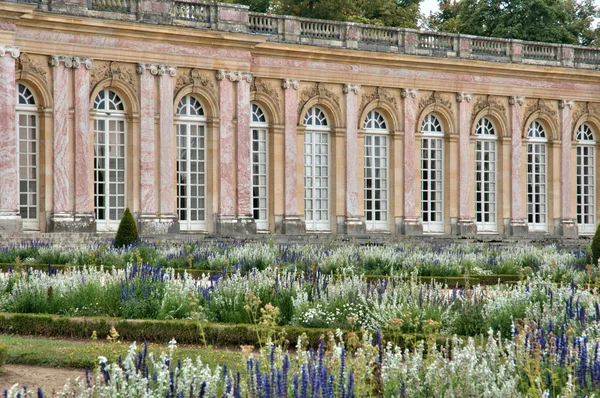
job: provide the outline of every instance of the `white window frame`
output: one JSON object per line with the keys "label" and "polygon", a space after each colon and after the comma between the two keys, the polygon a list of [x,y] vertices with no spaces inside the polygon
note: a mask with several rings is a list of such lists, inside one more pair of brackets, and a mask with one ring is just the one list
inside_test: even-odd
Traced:
{"label": "white window frame", "polygon": [[[496,129],[494,123],[489,119],[484,117],[479,120],[476,127],[475,156],[475,220],[478,232],[497,232],[497,174],[498,170],[497,141]],[[485,172],[494,175],[486,182],[483,181],[483,176]],[[484,171],[483,166],[491,164],[493,164],[493,170],[488,169]],[[489,147],[493,147],[493,150],[488,149],[487,152],[484,148],[487,143]],[[493,190],[489,189],[489,184],[493,184]],[[484,211],[486,203],[488,206],[488,211]],[[488,160],[484,159],[486,152],[488,155]],[[481,211],[476,207],[481,204]],[[481,198],[478,202],[478,193]],[[486,214],[489,220],[485,221]],[[485,194],[489,196],[485,200]],[[493,199],[490,199],[490,195],[493,195]],[[482,220],[478,219],[481,214]],[[486,132],[481,133],[484,128]],[[484,188],[487,182],[487,189]],[[486,123],[490,125],[483,125]],[[480,157],[478,160],[478,153]]]}
{"label": "white window frame", "polygon": [[[94,163],[94,210],[97,231],[102,232],[113,231],[117,231],[122,215],[118,215],[120,207],[118,204],[114,207],[117,212],[116,219],[110,219],[110,195],[109,191],[111,182],[110,177],[110,158],[109,154],[110,126],[110,122],[115,122],[117,126],[121,121],[123,124],[123,131],[117,131],[123,134],[124,159],[124,175],[123,182],[117,182],[117,185],[123,185],[123,212],[127,207],[127,186],[128,182],[127,169],[127,147],[128,143],[126,111],[125,104],[120,94],[108,88],[102,90],[105,96],[104,101],[108,101],[108,96],[111,91],[117,96],[123,106],[123,110],[109,109],[96,109],[95,103],[98,93],[93,103],[94,109],[93,113],[94,129],[94,162],[97,157],[97,122],[101,120],[105,122],[105,128],[103,132],[106,141],[102,144],[105,146],[105,166],[103,170],[105,174],[104,184],[105,188],[104,219],[98,219],[98,208],[96,203],[98,194],[96,192],[98,182],[96,178],[97,165]],[[117,193],[117,200],[120,195]]]}
{"label": "white window frame", "polygon": [[[421,185],[420,191],[421,197],[421,213],[423,229],[424,233],[444,233],[444,172],[444,159],[445,155],[444,146],[444,136],[443,127],[439,118],[432,114],[428,114],[424,119],[421,128],[421,144],[420,169],[421,173],[420,177]],[[440,160],[441,168],[437,169],[441,177],[434,181],[440,184],[440,188],[434,191],[442,196],[439,202],[441,205],[440,214],[441,220],[433,221],[429,220],[431,214],[430,205],[433,201],[431,199],[431,189],[427,189],[428,197],[426,201],[423,197],[424,191],[423,186],[424,182],[423,177],[423,150],[425,141],[428,141],[428,148],[431,148],[431,143],[435,141],[440,144]],[[431,123],[431,118],[434,118],[439,123],[441,131],[436,131],[424,130],[425,123]],[[428,221],[425,221],[424,212],[425,214],[424,205],[427,201]],[[432,180],[428,178],[428,188]],[[431,168],[428,174],[430,176]]]}
{"label": "white window frame", "polygon": [[[269,187],[269,141],[269,136],[268,132],[269,126],[266,114],[261,106],[255,103],[251,103],[251,122],[250,126],[251,142],[251,163],[252,195],[251,200],[252,208],[252,212],[256,225],[257,231],[269,231],[269,197],[268,193]],[[255,141],[259,142],[259,149],[261,140],[260,135],[264,135],[264,139],[265,147],[264,151],[258,150],[259,160],[257,164],[259,169],[258,175],[255,175],[254,146]],[[260,169],[260,152],[264,152],[264,185],[260,181],[261,174]],[[264,201],[264,206],[255,206],[255,200]],[[255,190],[259,190],[264,189],[264,194],[255,195]],[[253,137],[256,132],[259,136],[258,141]],[[258,184],[255,180],[255,177],[258,178]]]}
{"label": "white window frame", "polygon": [[[316,106],[309,109],[305,117],[304,150],[304,201],[305,223],[307,231],[319,231],[323,232],[330,231],[331,215],[331,170],[330,166],[331,160],[331,134],[327,114],[320,108]],[[327,166],[327,197],[318,199],[325,199],[327,205],[325,209],[315,209],[316,198],[315,175],[314,176],[315,166],[314,160],[315,152],[315,135],[325,136],[327,140],[326,144],[327,148],[327,164],[318,166]],[[314,112],[318,109],[324,117],[325,125],[321,125],[307,124],[306,121],[315,117],[309,117],[310,112]],[[326,219],[315,220],[315,215],[317,211],[326,211],[327,217]],[[311,136],[311,153],[307,156],[307,136]],[[310,170],[311,168],[311,176],[307,178],[307,171],[309,167],[306,161],[309,155],[311,159]],[[309,178],[313,180],[309,189],[306,183]],[[307,203],[311,201],[311,209],[307,210]],[[307,199],[307,194],[310,190],[311,197]],[[312,214],[309,217],[309,210]]]}
{"label": "white window frame", "polygon": [[[575,169],[576,177],[576,218],[579,234],[584,235],[594,235],[596,226],[596,174],[595,170],[596,166],[596,144],[594,130],[588,125],[584,123],[577,128],[576,137],[576,165]],[[583,173],[582,165],[581,161],[585,155],[591,161],[584,169],[592,173]],[[588,181],[587,188],[588,193],[582,193],[581,188],[585,186],[581,182],[585,177]],[[592,211],[582,212],[584,208]],[[583,154],[584,150],[587,154]],[[589,222],[581,222],[585,220]]]}
{"label": "white window frame", "polygon": [[[373,110],[367,113],[363,126],[365,131],[364,136],[364,181],[363,185],[364,193],[364,211],[366,227],[367,230],[389,230],[389,190],[390,192],[389,175],[390,170],[389,163],[389,155],[390,139],[389,132],[385,118],[380,112]],[[376,137],[384,141],[385,145],[384,150],[384,154],[378,157],[385,159],[385,167],[375,167],[375,139]],[[385,177],[378,177],[377,179],[385,184],[385,188],[375,188],[375,183],[376,179],[375,174],[376,169],[385,169]],[[381,220],[374,220],[375,206],[377,202],[385,204],[379,210],[381,214]],[[370,157],[371,165],[367,167],[367,147],[370,147],[372,153]],[[368,168],[370,171],[371,187],[367,187],[368,178],[367,173]],[[375,198],[376,191],[380,191],[380,198]],[[368,200],[368,190],[372,193],[371,198]],[[368,210],[368,205],[371,201],[371,210]],[[382,198],[381,192],[384,189],[386,190]],[[373,219],[369,220],[369,211]],[[371,139],[371,145],[367,143]],[[379,145],[380,150],[383,145]]]}
{"label": "white window frame", "polygon": [[[177,214],[180,231],[195,231],[202,232],[207,230],[207,171],[207,120],[203,104],[195,97],[191,95],[186,95],[180,99],[175,110],[176,136],[176,155],[177,179],[176,183],[177,195]],[[191,183],[192,163],[189,154],[192,149],[203,152],[203,158],[194,160],[199,164],[203,164],[203,172],[195,171],[199,175],[204,174],[204,179],[203,183],[198,182],[194,184]],[[192,188],[202,189],[203,195],[198,194],[194,197],[199,201],[204,201],[204,208],[199,206],[194,209],[191,207],[192,195]],[[196,148],[191,148],[191,144],[192,138],[191,131],[194,126],[197,132],[196,138],[202,141],[197,143]],[[185,176],[185,184],[180,184],[182,172],[179,163],[185,161],[186,165]],[[185,160],[181,159],[182,151],[180,144],[180,138],[185,138],[185,151],[187,156]],[[183,210],[181,206],[182,198],[180,191],[182,187],[185,187],[186,196],[185,197],[186,206]],[[189,99],[194,99],[199,107],[193,111],[200,114],[195,115],[190,110],[191,104]],[[197,220],[192,220],[191,213],[194,210],[197,212]],[[181,219],[182,211],[186,212],[187,221]],[[179,133],[183,127],[185,131],[185,136]]]}
{"label": "white window frame", "polygon": [[[16,93],[16,136],[18,148],[17,157],[19,176],[19,190],[18,194],[19,204],[18,208],[22,219],[22,224],[23,230],[35,231],[39,230],[39,205],[40,201],[39,194],[39,168],[40,142],[39,135],[40,131],[39,124],[40,120],[36,96],[30,88],[26,84],[18,83]],[[21,126],[20,121],[20,116],[24,116],[28,118],[33,116],[35,121],[35,139],[31,140],[29,134],[32,126]],[[31,218],[27,215],[24,217],[22,206],[22,197],[24,194],[27,198],[27,203],[25,206],[25,213],[30,212],[32,207],[35,208],[35,217]],[[32,141],[35,143],[35,153],[33,153],[35,161],[33,167],[29,164],[32,153],[28,152],[31,148],[30,145]],[[21,165],[22,147],[23,143],[26,147],[27,165]],[[35,168],[35,174],[33,182],[30,175],[23,181],[23,170],[28,175],[31,168]],[[27,128],[27,137],[24,143],[20,136],[20,131],[21,127]],[[23,193],[21,186],[24,182],[27,186],[26,192]],[[21,96],[29,104],[20,104]],[[21,91],[21,86],[26,90],[22,95]],[[34,186],[33,193],[31,190],[31,182]],[[32,200],[32,194],[35,198],[32,206]],[[26,166],[26,170],[21,169]]]}
{"label": "white window frame", "polygon": [[[527,198],[527,215],[528,227],[530,232],[548,232],[548,188],[547,184],[548,178],[548,143],[547,134],[543,125],[538,121],[533,121],[528,128],[527,155],[527,184],[526,188]],[[535,190],[537,184],[531,181],[537,173],[529,173],[530,164],[529,159],[531,154],[534,159],[542,154],[539,148],[543,148],[544,163],[543,184],[544,186],[543,191],[537,194],[533,193],[532,195],[543,195],[545,201],[530,200],[529,188],[532,183],[532,190]],[[545,137],[532,137],[531,133],[534,126],[538,126]],[[544,206],[544,211],[533,211],[533,206]],[[545,220],[545,222],[534,222],[537,215]],[[536,161],[532,166],[539,165]]]}

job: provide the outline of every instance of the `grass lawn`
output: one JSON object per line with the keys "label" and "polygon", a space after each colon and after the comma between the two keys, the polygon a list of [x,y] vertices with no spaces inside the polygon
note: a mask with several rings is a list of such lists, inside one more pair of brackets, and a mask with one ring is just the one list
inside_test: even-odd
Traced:
{"label": "grass lawn", "polygon": [[[81,341],[22,337],[11,335],[0,335],[0,343],[7,346],[8,352],[6,363],[64,368],[94,369],[98,362],[98,356],[106,356],[110,362],[116,361],[119,356],[125,357],[130,344],[118,342],[114,343],[103,341]],[[213,366],[226,364],[234,372],[245,370],[245,363],[240,349],[234,350],[207,348],[195,346],[179,346],[174,354],[175,360],[191,357],[194,361],[199,355],[203,363]],[[149,352],[158,356],[162,351],[167,352],[169,346],[161,344],[149,344]],[[138,343],[138,349],[143,349],[143,342]]]}

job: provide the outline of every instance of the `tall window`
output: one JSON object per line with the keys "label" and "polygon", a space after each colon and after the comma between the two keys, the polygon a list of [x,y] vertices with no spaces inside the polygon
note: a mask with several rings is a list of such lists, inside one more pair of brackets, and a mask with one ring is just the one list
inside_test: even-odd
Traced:
{"label": "tall window", "polygon": [[253,216],[256,221],[256,226],[258,230],[268,230],[268,195],[267,160],[268,148],[267,139],[268,125],[266,116],[264,112],[258,105],[253,103],[252,106],[251,132],[252,140],[252,206]]}
{"label": "tall window", "polygon": [[18,145],[19,177],[19,207],[24,229],[31,230],[35,230],[39,229],[38,214],[38,117],[36,101],[34,96],[30,89],[22,84],[18,84],[17,101]]}
{"label": "tall window", "polygon": [[496,210],[496,140],[497,138],[494,126],[488,118],[483,118],[478,121],[476,128],[475,157],[475,200],[476,222],[478,231],[497,231]]}
{"label": "tall window", "polygon": [[423,228],[424,232],[444,232],[443,217],[443,129],[439,120],[433,115],[429,114],[424,118],[421,129],[422,134],[421,145],[421,205]]}
{"label": "tall window", "polygon": [[547,231],[548,227],[547,218],[547,136],[543,126],[537,121],[533,121],[529,127],[527,135],[529,140],[527,147],[527,213],[529,228],[530,231]]}
{"label": "tall window", "polygon": [[576,215],[579,232],[584,234],[595,233],[595,160],[595,140],[593,132],[589,125],[583,124],[577,129],[576,139],[577,143],[576,152]]}
{"label": "tall window", "polygon": [[329,203],[329,137],[330,133],[328,120],[324,112],[319,107],[312,107],[307,112],[304,119],[304,125],[307,127],[304,135],[304,170],[305,218],[307,230],[330,230]]}
{"label": "tall window", "polygon": [[383,116],[378,111],[370,111],[364,121],[364,127],[365,131],[364,140],[364,209],[367,229],[375,230],[388,229],[388,133],[387,124]]}
{"label": "tall window", "polygon": [[178,214],[180,229],[184,231],[206,230],[206,114],[201,104],[195,97],[187,95],[181,99],[176,109],[177,143],[177,195]]}
{"label": "tall window", "polygon": [[119,95],[111,90],[105,89],[100,91],[95,99],[93,107],[94,111],[94,201],[97,229],[103,231],[116,230],[124,212],[126,204],[126,138],[125,127],[126,121],[124,104]]}

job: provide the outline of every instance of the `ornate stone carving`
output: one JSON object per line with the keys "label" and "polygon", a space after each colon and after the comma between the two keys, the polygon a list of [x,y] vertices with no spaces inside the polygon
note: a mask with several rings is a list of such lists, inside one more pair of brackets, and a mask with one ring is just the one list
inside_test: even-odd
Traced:
{"label": "ornate stone carving", "polygon": [[39,61],[33,59],[27,54],[23,52],[18,59],[15,65],[16,69],[21,71],[22,74],[28,74],[26,73],[34,74],[46,81],[47,77],[47,72]]}
{"label": "ornate stone carving", "polygon": [[184,87],[190,84],[194,85],[193,86],[193,91],[195,92],[201,87],[205,87],[212,93],[215,89],[213,84],[206,75],[202,74],[199,69],[192,69],[186,73],[180,73],[177,77],[175,84],[174,91],[175,94]]}
{"label": "ornate stone carving", "polygon": [[112,81],[111,85],[114,85],[118,81],[128,85],[135,91],[137,92],[136,79],[131,69],[126,67],[126,65],[114,61],[109,63],[99,63],[94,66],[90,74],[90,85],[93,89],[100,81],[110,78]]}
{"label": "ornate stone carving", "polygon": [[273,102],[277,107],[277,111],[279,111],[279,104],[280,100],[278,91],[268,82],[264,82],[260,79],[255,79],[253,83],[250,88],[251,92],[255,92],[258,94],[263,94],[271,98]]}
{"label": "ornate stone carving", "polygon": [[574,101],[572,100],[559,100],[559,104],[558,104],[560,109],[565,109],[563,108],[567,107],[570,109],[572,109],[574,105]]}
{"label": "ornate stone carving", "polygon": [[233,82],[239,81],[241,80],[245,80],[249,83],[251,83],[253,79],[253,74],[249,72],[240,72],[221,70],[216,71],[216,77],[218,81],[224,80],[226,78]]}
{"label": "ornate stone carving", "polygon": [[547,106],[544,99],[539,99],[534,103],[527,107],[524,113],[523,122],[523,128],[525,128],[526,123],[529,118],[533,113],[537,112],[548,115],[552,117],[556,117],[556,111]]}
{"label": "ornate stone carving", "polygon": [[306,104],[310,99],[315,97],[319,97],[319,103],[321,98],[327,98],[331,100],[339,107],[339,102],[338,97],[323,84],[321,83],[315,83],[308,86],[303,89],[301,95],[301,99],[298,105],[299,114]]}
{"label": "ornate stone carving", "polygon": [[73,68],[79,68],[82,64],[87,70],[91,70],[93,67],[93,59],[85,57],[74,57],[73,60]]}
{"label": "ornate stone carving", "polygon": [[470,103],[472,99],[472,95],[471,93],[461,92],[462,93],[457,93],[456,98],[457,102],[460,102],[458,103],[465,101],[469,103]]}
{"label": "ornate stone carving", "polygon": [[475,119],[480,112],[486,109],[488,110],[487,114],[489,114],[493,111],[495,111],[504,117],[505,117],[506,113],[506,109],[503,104],[491,97],[487,96],[488,97],[479,97],[473,107],[471,115],[471,125],[475,120]]}
{"label": "ornate stone carving", "polygon": [[509,105],[517,105],[521,106],[524,105],[525,101],[525,97],[519,96],[510,96],[509,99]]}
{"label": "ornate stone carving", "polygon": [[437,107],[438,106],[442,106],[448,109],[452,108],[451,102],[443,98],[439,92],[434,92],[427,98],[422,99],[419,103],[419,114],[427,107],[433,104]]}
{"label": "ornate stone carving", "polygon": [[19,57],[20,53],[20,51],[19,47],[13,46],[0,46],[0,57],[4,57],[4,56],[8,55],[15,59]]}
{"label": "ornate stone carving", "polygon": [[300,86],[300,84],[299,80],[293,79],[284,79],[282,82],[282,88],[285,89],[294,88],[292,89],[298,90]]}
{"label": "ornate stone carving", "polygon": [[166,74],[167,72],[169,76],[174,77],[178,74],[175,67],[166,65],[158,64],[138,63],[136,68],[137,74],[142,74],[147,71],[151,73],[152,75],[157,76],[161,76]]}
{"label": "ornate stone carving", "polygon": [[600,116],[600,105],[595,104],[588,102],[584,103],[578,103],[574,105],[575,109],[573,113],[572,122],[572,130],[574,130],[579,120],[584,116]]}
{"label": "ornate stone carving", "polygon": [[356,95],[358,95],[360,91],[361,86],[358,84],[344,84],[343,89],[343,93],[346,94],[353,93]]}
{"label": "ornate stone carving", "polygon": [[391,93],[382,87],[374,87],[376,88],[364,89],[361,97],[360,112],[362,114],[369,103],[376,101],[382,101],[386,102],[392,106],[393,108],[397,108],[397,104],[396,99]]}
{"label": "ornate stone carving", "polygon": [[416,99],[416,98],[418,94],[418,90],[416,89],[408,89],[405,88],[401,89],[401,97],[404,98],[410,97],[411,98]]}

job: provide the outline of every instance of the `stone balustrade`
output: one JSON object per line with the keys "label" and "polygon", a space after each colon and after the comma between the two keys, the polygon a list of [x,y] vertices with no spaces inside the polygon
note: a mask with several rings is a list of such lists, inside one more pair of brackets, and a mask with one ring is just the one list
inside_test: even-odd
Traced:
{"label": "stone balustrade", "polygon": [[16,0],[20,3],[37,4],[40,11],[52,11],[77,15],[88,15],[101,18],[131,20],[133,13],[138,21],[254,34],[267,36],[267,40],[321,46],[437,57],[471,59],[499,62],[569,67],[585,69],[600,69],[600,49],[548,43],[526,42],[518,40],[512,40],[377,26],[344,22],[319,20],[250,12],[247,6],[192,0],[87,0],[87,7],[81,3],[86,0]]}

